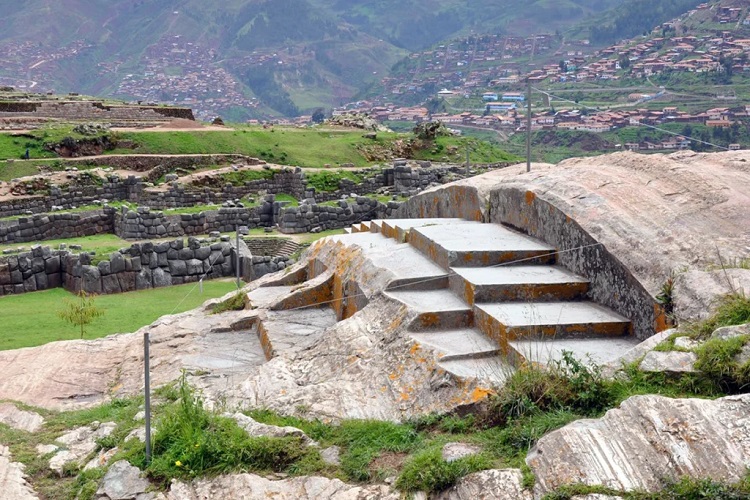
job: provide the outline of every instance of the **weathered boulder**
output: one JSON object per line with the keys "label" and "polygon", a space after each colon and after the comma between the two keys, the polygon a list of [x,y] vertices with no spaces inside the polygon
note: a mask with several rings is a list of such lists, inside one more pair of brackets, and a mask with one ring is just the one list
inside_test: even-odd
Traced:
{"label": "weathered boulder", "polygon": [[100,499],[119,500],[134,500],[146,491],[150,484],[143,476],[140,470],[124,460],[120,460],[111,466],[104,477],[96,494]]}
{"label": "weathered boulder", "polygon": [[655,492],[663,488],[664,482],[686,476],[697,478],[711,478],[718,481],[735,482],[743,477],[750,461],[750,394],[713,400],[693,399],[672,399],[659,396],[635,396],[623,402],[619,408],[608,411],[603,418],[579,420],[542,437],[528,455],[526,461],[535,473],[538,491],[543,494],[567,484],[601,485],[618,490],[627,491],[639,490]]}
{"label": "weathered boulder", "polygon": [[15,500],[38,500],[38,497],[27,482],[23,464],[12,462],[9,450],[6,446],[0,445],[0,490],[2,497]]}
{"label": "weathered boulder", "polygon": [[8,403],[0,403],[0,422],[13,428],[30,432],[36,432],[41,428],[44,423],[44,418],[37,413],[18,409],[14,404]]}
{"label": "weathered boulder", "polygon": [[456,460],[478,454],[482,451],[482,447],[460,442],[451,442],[445,444],[442,449],[442,459],[447,462],[452,462]]}
{"label": "weathered boulder", "polygon": [[226,413],[224,416],[235,420],[239,426],[247,432],[250,436],[257,437],[298,437],[308,446],[316,444],[314,440],[310,439],[303,431],[297,428],[289,426],[282,427],[259,423],[250,417],[238,412],[233,414]]}
{"label": "weathered boulder", "polygon": [[750,335],[750,323],[746,324],[733,326],[722,327],[717,329],[712,333],[711,338],[716,338],[725,340],[736,337],[746,335]]}
{"label": "weathered boulder", "polygon": [[639,366],[640,370],[647,372],[659,372],[671,374],[686,373],[694,373],[697,371],[694,367],[697,360],[697,356],[694,352],[671,351],[664,352],[656,351],[652,351],[647,353]]}

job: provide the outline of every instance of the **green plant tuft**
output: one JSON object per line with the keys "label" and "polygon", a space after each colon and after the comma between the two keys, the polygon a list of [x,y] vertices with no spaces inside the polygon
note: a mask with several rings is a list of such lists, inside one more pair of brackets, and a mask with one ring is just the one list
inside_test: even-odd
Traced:
{"label": "green plant tuft", "polygon": [[398,489],[406,492],[423,491],[435,492],[444,490],[452,486],[462,477],[473,472],[491,468],[493,464],[492,460],[485,454],[473,455],[450,462],[443,460],[441,448],[436,446],[416,454],[405,463],[404,467],[395,484]]}

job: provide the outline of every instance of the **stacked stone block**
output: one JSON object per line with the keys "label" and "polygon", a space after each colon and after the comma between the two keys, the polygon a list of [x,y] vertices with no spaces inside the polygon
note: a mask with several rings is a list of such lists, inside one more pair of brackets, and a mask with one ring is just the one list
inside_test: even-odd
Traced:
{"label": "stacked stone block", "polygon": [[35,215],[31,217],[22,217],[15,220],[0,222],[0,243],[19,243],[43,240],[73,238],[114,232],[114,209],[105,209],[98,211],[58,214],[54,213]]}
{"label": "stacked stone block", "polygon": [[337,206],[328,206],[311,203],[303,203],[298,207],[291,207],[283,209],[279,215],[279,232],[290,234],[296,233],[315,232],[346,227],[363,221],[388,217],[396,209],[401,205],[397,202],[390,202],[386,205],[375,200],[365,197],[357,197],[353,204],[345,200],[340,200]]}
{"label": "stacked stone block", "polygon": [[61,274],[63,267],[68,255],[67,251],[52,251],[50,247],[34,246],[30,252],[26,252],[16,255],[0,258],[0,295],[10,295],[48,289],[61,286],[62,281]]}

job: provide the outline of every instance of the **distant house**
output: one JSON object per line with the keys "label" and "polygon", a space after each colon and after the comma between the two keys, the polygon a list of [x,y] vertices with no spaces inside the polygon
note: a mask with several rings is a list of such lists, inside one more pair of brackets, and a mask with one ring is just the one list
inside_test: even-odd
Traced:
{"label": "distant house", "polygon": [[511,110],[516,109],[516,103],[493,102],[487,104],[486,107],[487,111],[492,112],[506,111],[506,112]]}
{"label": "distant house", "polygon": [[728,149],[731,151],[736,151],[741,149],[741,145],[737,143],[732,143],[731,145],[730,143]]}
{"label": "distant house", "polygon": [[483,101],[498,101],[499,98],[497,93],[491,92],[484,92],[482,96]]}
{"label": "distant house", "polygon": [[523,93],[513,92],[507,92],[502,95],[502,100],[505,101],[524,102],[525,100],[525,96]]}

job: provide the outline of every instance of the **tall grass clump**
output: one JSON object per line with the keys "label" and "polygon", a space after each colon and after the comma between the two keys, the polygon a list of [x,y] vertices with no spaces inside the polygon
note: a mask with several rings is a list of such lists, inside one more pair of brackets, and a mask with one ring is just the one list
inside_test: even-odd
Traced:
{"label": "tall grass clump", "polygon": [[201,398],[193,392],[183,375],[179,388],[179,398],[176,403],[166,407],[165,412],[157,420],[153,443],[152,462],[145,464],[145,454],[142,449],[130,461],[136,465],[145,469],[148,475],[159,483],[166,484],[173,478],[189,479],[243,470],[258,472],[283,472],[300,460],[309,459],[308,455],[319,453],[310,449],[297,437],[274,438],[249,436],[234,420],[205,409]]}

